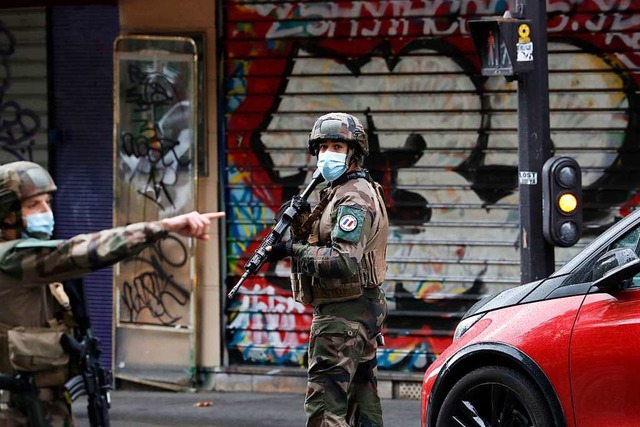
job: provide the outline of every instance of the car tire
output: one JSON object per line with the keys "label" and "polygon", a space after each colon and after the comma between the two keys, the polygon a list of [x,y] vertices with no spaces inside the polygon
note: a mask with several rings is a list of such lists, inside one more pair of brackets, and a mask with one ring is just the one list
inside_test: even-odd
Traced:
{"label": "car tire", "polygon": [[449,427],[458,426],[463,427],[524,426],[545,427],[554,426],[553,418],[547,405],[545,397],[536,385],[531,380],[521,373],[511,368],[499,366],[489,366],[474,370],[462,377],[450,390],[447,394],[437,418],[436,427]]}

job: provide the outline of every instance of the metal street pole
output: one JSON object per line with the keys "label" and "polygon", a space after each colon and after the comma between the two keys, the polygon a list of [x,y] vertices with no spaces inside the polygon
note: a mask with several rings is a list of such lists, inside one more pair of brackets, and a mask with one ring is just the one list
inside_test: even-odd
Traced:
{"label": "metal street pole", "polygon": [[531,19],[531,40],[533,44],[534,65],[531,72],[518,74],[518,156],[520,211],[520,260],[521,264],[520,279],[522,284],[546,277],[554,271],[554,247],[543,238],[542,189],[541,181],[543,164],[551,155],[551,148],[549,115],[546,0],[516,0],[516,11],[520,18]]}

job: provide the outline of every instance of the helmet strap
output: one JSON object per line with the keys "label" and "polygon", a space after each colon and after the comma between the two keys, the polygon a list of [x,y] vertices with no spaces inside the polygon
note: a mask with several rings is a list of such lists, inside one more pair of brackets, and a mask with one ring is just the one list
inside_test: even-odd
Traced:
{"label": "helmet strap", "polygon": [[18,229],[23,227],[22,220],[22,215],[20,210],[12,210],[0,220],[0,228],[5,229]]}
{"label": "helmet strap", "polygon": [[14,221],[11,223],[7,223],[5,220],[6,218],[0,221],[0,228],[1,232],[2,240],[14,240],[20,237],[23,226],[21,223],[21,214],[17,216],[20,221]]}
{"label": "helmet strap", "polygon": [[357,150],[353,145],[354,144],[349,144],[348,147],[348,151],[346,161],[347,165],[347,169],[350,169],[352,165],[360,166],[358,165]]}

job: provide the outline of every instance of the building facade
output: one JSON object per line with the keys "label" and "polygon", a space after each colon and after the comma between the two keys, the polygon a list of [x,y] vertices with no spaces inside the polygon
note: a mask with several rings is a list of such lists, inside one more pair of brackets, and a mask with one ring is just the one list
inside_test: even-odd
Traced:
{"label": "building facade", "polygon": [[[133,317],[120,325],[118,306],[125,301],[117,271],[112,285],[110,271],[96,278],[95,311],[105,310],[99,317],[117,374],[146,380],[217,388],[229,383],[230,372],[252,374],[271,371],[303,373],[311,310],[291,300],[287,261],[265,267],[259,276],[250,277],[232,301],[225,296],[241,275],[246,261],[273,224],[275,211],[309,182],[316,161],[306,153],[306,139],[316,116],[331,111],[347,111],[360,117],[368,131],[371,153],[365,165],[385,188],[391,223],[386,290],[391,310],[385,329],[387,345],[378,352],[379,368],[391,377],[403,372],[416,379],[448,343],[458,318],[481,296],[520,285],[518,207],[517,83],[498,77],[482,77],[467,21],[485,16],[501,16],[511,3],[502,1],[269,2],[131,0],[105,5],[42,4],[44,33],[48,92],[30,96],[49,102],[36,107],[19,98],[16,83],[3,85],[2,103],[15,100],[27,110],[40,112],[41,126],[32,146],[49,146],[48,163],[62,187],[55,217],[78,213],[59,234],[102,228],[112,221],[113,182],[114,158],[121,147],[112,135],[114,102],[114,42],[118,36],[186,37],[194,41],[200,76],[193,90],[200,101],[194,150],[198,152],[195,196],[198,210],[226,210],[227,216],[216,231],[219,241],[194,248],[194,285],[177,293],[171,281],[155,281],[153,287],[133,287],[126,306],[151,315],[138,325]],[[637,169],[639,150],[638,84],[640,80],[640,11],[633,1],[547,1],[550,125],[553,154],[575,157],[582,167],[585,231],[577,246],[556,250],[556,264],[564,263],[605,228],[637,207],[640,176]],[[166,322],[166,298],[191,300],[185,329],[193,335],[187,347],[191,352],[176,376],[168,378],[153,372],[153,355],[163,339],[155,335],[175,325]],[[131,344],[119,341],[118,325],[141,334],[133,340],[150,348],[149,371],[128,373],[126,356],[117,351]],[[0,9],[1,27],[17,41],[26,36],[7,15],[33,9]],[[73,126],[99,130],[100,140],[90,144],[90,136],[78,138]],[[87,55],[80,56],[68,41],[75,38]],[[150,267],[161,277],[166,257]],[[18,60],[5,49],[4,64],[13,65]],[[100,89],[98,98],[90,95],[85,83]],[[74,13],[93,27],[83,31]],[[73,52],[85,61],[69,67]]]}

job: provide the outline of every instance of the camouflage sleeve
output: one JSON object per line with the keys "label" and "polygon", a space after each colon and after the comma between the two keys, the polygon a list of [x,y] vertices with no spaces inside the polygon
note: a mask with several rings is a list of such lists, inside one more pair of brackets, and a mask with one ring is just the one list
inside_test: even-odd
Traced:
{"label": "camouflage sleeve", "polygon": [[299,267],[303,273],[317,277],[332,278],[347,278],[356,274],[367,244],[372,224],[372,216],[376,213],[360,198],[347,197],[338,203],[335,210],[331,215],[332,222],[331,233],[331,247],[325,247],[293,244],[293,256],[299,261]]}
{"label": "camouflage sleeve", "polygon": [[[0,258],[0,270],[5,275],[22,281],[26,284],[40,284],[76,278],[93,271],[110,266],[130,256],[134,255],[167,235],[161,223],[158,221],[138,223],[88,234],[81,234],[67,240],[44,241],[36,239],[16,240],[12,247],[5,251]],[[8,241],[4,245],[13,243]]]}

